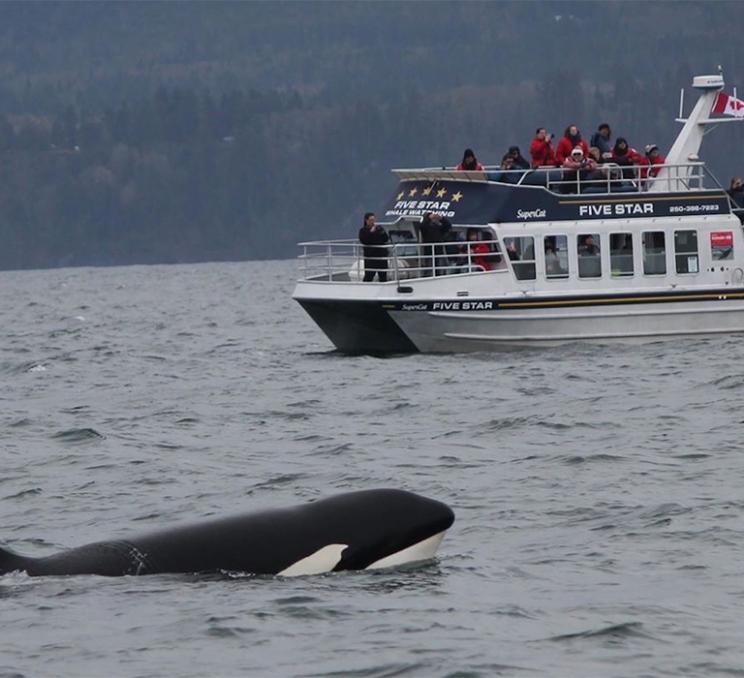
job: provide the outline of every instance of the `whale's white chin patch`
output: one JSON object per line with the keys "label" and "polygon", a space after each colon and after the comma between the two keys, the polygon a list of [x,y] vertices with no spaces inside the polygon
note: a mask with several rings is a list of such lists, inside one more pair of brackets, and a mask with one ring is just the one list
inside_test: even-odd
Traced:
{"label": "whale's white chin patch", "polygon": [[332,571],[335,566],[340,562],[343,551],[349,546],[345,544],[330,544],[321,548],[312,554],[296,562],[287,568],[277,574],[281,576],[297,576],[318,574]]}
{"label": "whale's white chin patch", "polygon": [[445,530],[402,550],[394,553],[374,562],[365,568],[366,570],[394,567],[410,563],[427,560],[433,558],[445,534]]}

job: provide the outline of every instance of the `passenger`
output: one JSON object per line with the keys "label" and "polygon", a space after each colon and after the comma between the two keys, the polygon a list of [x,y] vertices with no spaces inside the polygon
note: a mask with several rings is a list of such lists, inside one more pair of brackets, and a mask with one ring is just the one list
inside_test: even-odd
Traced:
{"label": "passenger", "polygon": [[551,141],[552,136],[547,132],[545,128],[537,128],[535,136],[530,145],[530,153],[532,161],[532,167],[535,168],[543,166],[555,166],[555,153]]}
{"label": "passenger", "polygon": [[526,159],[522,157],[520,149],[518,146],[511,146],[508,150],[507,154],[513,158],[513,169],[530,169],[530,163]]}
{"label": "passenger", "polygon": [[502,157],[500,168],[503,170],[511,170],[515,169],[514,164],[514,157],[508,153]]}
{"label": "passenger", "polygon": [[637,166],[642,164],[643,159],[640,153],[635,149],[629,146],[626,139],[622,137],[618,137],[612,151],[612,161],[618,165],[624,168],[623,173],[624,178],[629,179],[635,179],[640,177],[640,171],[636,172],[632,167]]}
{"label": "passenger", "polygon": [[448,263],[443,246],[434,246],[433,243],[441,243],[447,241],[452,228],[451,221],[435,212],[429,212],[424,215],[420,227],[421,241],[426,245],[423,249],[424,263],[423,268],[428,269],[428,277],[435,269],[438,275],[442,274]]}
{"label": "passenger", "polygon": [[592,235],[587,235],[584,239],[583,244],[579,248],[579,255],[590,256],[599,255],[599,248],[594,242]]}
{"label": "passenger", "polygon": [[589,150],[589,156],[596,164],[596,169],[589,171],[586,175],[586,180],[592,187],[600,186],[605,183],[606,175],[599,166],[605,163],[601,156],[601,153],[599,148],[595,146],[591,146]]}
{"label": "passenger", "polygon": [[482,165],[478,162],[473,150],[468,148],[464,152],[461,163],[456,168],[456,170],[463,171],[483,171],[484,169]]}
{"label": "passenger", "polygon": [[507,254],[510,260],[514,261],[518,261],[520,258],[516,248],[515,240],[511,238],[504,239]]}
{"label": "passenger", "polygon": [[475,228],[469,228],[466,235],[467,239],[467,245],[470,255],[470,259],[475,266],[479,266],[485,271],[493,270],[494,266],[490,248],[486,243],[480,242],[481,238],[481,232]]}
{"label": "passenger", "polygon": [[727,192],[735,206],[740,208],[744,208],[744,180],[740,177],[734,177],[731,181],[729,190]]}
{"label": "passenger", "polygon": [[584,156],[584,152],[580,146],[576,146],[572,151],[570,156],[566,158],[562,166],[564,171],[562,184],[563,192],[578,192],[579,186],[575,182],[579,179],[583,180],[587,179],[590,173],[597,169],[597,163],[590,157],[588,158]]}
{"label": "passenger", "polygon": [[[665,164],[665,158],[660,153],[658,147],[654,144],[650,144],[645,147],[645,158],[640,159],[642,164],[651,166],[648,172],[649,176],[656,177],[661,169],[659,166]],[[645,173],[643,175],[645,178]]]}
{"label": "passenger", "polygon": [[576,125],[571,125],[565,129],[564,135],[559,141],[555,153],[557,166],[562,166],[566,158],[570,157],[573,150],[576,146],[580,147],[585,158],[589,155],[589,149],[586,143],[583,139],[579,130]]}
{"label": "passenger", "polygon": [[560,261],[556,252],[555,238],[549,237],[544,240],[545,261],[546,275],[554,275],[564,273],[560,265]]}
{"label": "passenger", "polygon": [[364,223],[359,232],[359,240],[363,246],[364,264],[365,272],[363,282],[369,282],[373,281],[376,273],[380,282],[386,282],[388,265],[387,256],[387,247],[385,247],[389,241],[389,237],[384,228],[375,223],[375,215],[372,211],[364,214]]}
{"label": "passenger", "polygon": [[597,132],[594,133],[590,141],[590,145],[598,148],[601,156],[606,153],[610,155],[612,151],[611,134],[611,130],[609,124],[603,123],[599,125]]}

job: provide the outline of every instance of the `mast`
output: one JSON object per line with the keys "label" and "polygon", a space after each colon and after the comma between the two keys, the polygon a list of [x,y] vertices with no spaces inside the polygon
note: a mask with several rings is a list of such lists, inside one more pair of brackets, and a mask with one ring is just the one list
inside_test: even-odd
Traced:
{"label": "mast", "polygon": [[[719,91],[723,89],[725,83],[721,74],[714,75],[703,75],[694,77],[692,86],[701,92],[700,96],[688,118],[678,118],[677,121],[685,123],[683,127],[668,153],[666,157],[666,163],[671,166],[698,161],[698,154],[705,131],[705,125],[721,123],[721,120],[710,119],[710,114],[716,100]],[[662,167],[653,183],[648,188],[648,192],[662,192],[680,190],[685,190],[687,186],[687,179],[691,173],[692,167],[680,167],[674,168],[674,176],[670,175],[671,168]]]}

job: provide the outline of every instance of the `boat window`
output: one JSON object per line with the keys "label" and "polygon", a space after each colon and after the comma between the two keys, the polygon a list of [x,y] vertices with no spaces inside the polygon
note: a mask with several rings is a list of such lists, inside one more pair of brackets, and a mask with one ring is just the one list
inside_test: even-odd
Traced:
{"label": "boat window", "polygon": [[675,261],[677,273],[689,273],[693,274],[699,272],[699,267],[697,237],[697,231],[693,230],[682,230],[674,232]]}
{"label": "boat window", "polygon": [[710,233],[711,257],[713,261],[728,260],[733,259],[733,231],[718,231]]}
{"label": "boat window", "polygon": [[662,230],[655,232],[644,232],[642,235],[643,259],[643,273],[649,275],[655,275],[666,274],[665,234]]}
{"label": "boat window", "polygon": [[578,272],[580,278],[597,278],[601,276],[600,234],[581,234],[577,236]]}
{"label": "boat window", "polygon": [[508,237],[504,238],[504,245],[512,266],[515,275],[518,280],[533,280],[536,278],[535,257],[534,240],[532,236],[520,236],[516,237]]}
{"label": "boat window", "polygon": [[567,278],[569,273],[568,262],[568,239],[566,235],[550,235],[544,237],[545,269],[547,279],[560,279]]}
{"label": "boat window", "polygon": [[634,272],[632,234],[628,233],[610,233],[610,264],[612,276],[632,276]]}

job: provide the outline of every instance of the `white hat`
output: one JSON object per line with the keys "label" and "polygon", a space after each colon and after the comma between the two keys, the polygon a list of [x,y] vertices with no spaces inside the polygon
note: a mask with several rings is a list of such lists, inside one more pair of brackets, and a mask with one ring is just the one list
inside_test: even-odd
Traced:
{"label": "white hat", "polygon": [[645,151],[646,155],[650,154],[653,150],[658,150],[658,146],[654,144],[650,144],[645,146]]}
{"label": "white hat", "polygon": [[577,146],[572,150],[571,155],[579,155],[583,156],[583,151],[581,147]]}

